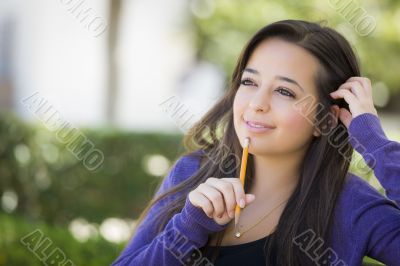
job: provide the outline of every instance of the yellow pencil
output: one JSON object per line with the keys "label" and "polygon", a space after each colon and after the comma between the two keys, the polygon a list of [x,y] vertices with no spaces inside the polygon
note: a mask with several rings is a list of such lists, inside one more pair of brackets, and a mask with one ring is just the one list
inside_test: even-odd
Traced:
{"label": "yellow pencil", "polygon": [[[244,141],[244,146],[242,154],[241,166],[240,173],[240,180],[243,187],[244,187],[245,181],[246,170],[247,164],[248,153],[248,149],[250,141],[250,138],[246,137]],[[237,224],[239,220],[241,209],[239,205],[237,204],[236,203],[235,212],[235,229],[237,225]]]}

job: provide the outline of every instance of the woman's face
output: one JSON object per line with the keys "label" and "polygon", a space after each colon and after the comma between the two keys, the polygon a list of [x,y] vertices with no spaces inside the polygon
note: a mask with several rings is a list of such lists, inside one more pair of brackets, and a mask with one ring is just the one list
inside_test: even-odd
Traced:
{"label": "woman's face", "polygon": [[[319,65],[317,59],[304,49],[291,43],[275,38],[271,38],[260,43],[253,52],[242,75],[241,84],[236,93],[233,106],[235,131],[242,145],[245,137],[250,137],[251,141],[249,152],[260,155],[275,154],[287,154],[306,149],[313,136],[319,135],[312,123],[315,111],[304,117],[305,112],[298,110],[294,104],[304,97],[311,96],[318,100],[314,79]],[[266,124],[272,127],[271,129],[259,128],[251,128],[245,121],[252,121]],[[311,111],[313,106],[307,106]]]}

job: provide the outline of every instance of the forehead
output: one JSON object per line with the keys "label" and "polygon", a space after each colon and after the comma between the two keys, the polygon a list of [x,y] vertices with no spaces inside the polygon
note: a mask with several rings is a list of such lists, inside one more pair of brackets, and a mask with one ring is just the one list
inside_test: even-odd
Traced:
{"label": "forehead", "polygon": [[317,60],[313,55],[303,48],[289,42],[276,38],[271,38],[261,42],[252,53],[246,67],[257,69],[262,77],[271,78],[276,75],[286,76],[295,80],[305,87],[305,90],[314,90],[314,77],[316,76],[319,65]]}

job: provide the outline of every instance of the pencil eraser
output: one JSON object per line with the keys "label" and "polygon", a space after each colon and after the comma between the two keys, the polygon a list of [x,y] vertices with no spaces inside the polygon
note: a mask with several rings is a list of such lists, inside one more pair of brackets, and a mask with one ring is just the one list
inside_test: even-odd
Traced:
{"label": "pencil eraser", "polygon": [[248,138],[247,136],[244,140],[244,145],[245,147],[249,146],[250,140],[249,136]]}

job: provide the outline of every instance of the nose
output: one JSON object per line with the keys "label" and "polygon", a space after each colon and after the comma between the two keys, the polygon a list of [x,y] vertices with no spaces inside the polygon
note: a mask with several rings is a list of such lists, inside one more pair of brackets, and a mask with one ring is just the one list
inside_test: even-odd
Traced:
{"label": "nose", "polygon": [[249,107],[253,110],[257,112],[262,111],[260,112],[265,112],[270,108],[269,97],[268,95],[267,97],[268,91],[268,90],[261,92],[261,89],[259,92],[254,95],[249,103]]}
{"label": "nose", "polygon": [[265,112],[265,107],[262,106],[257,104],[252,104],[254,103],[250,102],[249,107],[253,110],[257,112],[259,111],[264,112]]}

